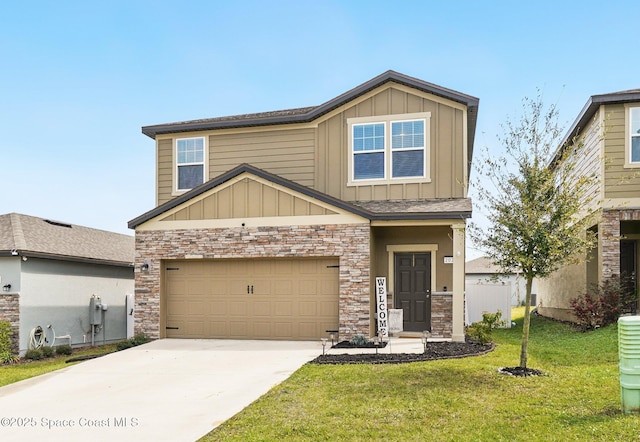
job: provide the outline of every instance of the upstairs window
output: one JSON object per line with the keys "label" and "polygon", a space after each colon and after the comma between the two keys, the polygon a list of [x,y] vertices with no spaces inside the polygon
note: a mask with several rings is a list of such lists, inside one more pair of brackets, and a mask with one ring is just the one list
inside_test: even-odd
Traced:
{"label": "upstairs window", "polygon": [[425,120],[412,120],[414,121],[391,122],[392,178],[417,177],[424,177],[425,173]]}
{"label": "upstairs window", "polygon": [[354,179],[358,180],[365,179],[379,179],[385,177],[385,123],[368,124],[354,125],[353,130],[354,170]]}
{"label": "upstairs window", "polygon": [[203,183],[204,181],[204,144],[205,142],[202,136],[197,138],[176,139],[176,157],[177,177],[176,182],[178,191],[189,190]]}
{"label": "upstairs window", "polygon": [[429,180],[428,165],[428,148],[430,113],[421,113],[398,116],[354,118],[348,120],[350,132],[350,168],[349,185],[368,184],[374,184],[378,182],[416,182]]}
{"label": "upstairs window", "polygon": [[640,107],[630,107],[629,110],[629,124],[630,132],[629,136],[630,156],[630,162],[633,163],[640,164]]}

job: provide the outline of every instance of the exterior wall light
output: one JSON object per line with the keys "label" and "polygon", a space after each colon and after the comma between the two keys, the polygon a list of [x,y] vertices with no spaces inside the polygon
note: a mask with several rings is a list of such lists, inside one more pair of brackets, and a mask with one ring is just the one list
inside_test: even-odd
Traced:
{"label": "exterior wall light", "polygon": [[9,292],[12,286],[10,285],[12,284],[7,284],[3,286],[3,291],[8,292]]}

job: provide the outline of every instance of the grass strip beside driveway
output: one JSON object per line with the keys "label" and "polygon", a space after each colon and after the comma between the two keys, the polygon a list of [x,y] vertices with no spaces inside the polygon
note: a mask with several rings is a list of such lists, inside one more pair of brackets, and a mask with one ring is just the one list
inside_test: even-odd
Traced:
{"label": "grass strip beside driveway", "polygon": [[16,364],[4,365],[0,365],[0,387],[57,370],[63,368],[67,367],[72,364],[65,361],[82,356],[95,355],[102,355],[116,351],[116,344],[108,345],[77,350],[71,355],[59,356],[31,362],[25,361]]}

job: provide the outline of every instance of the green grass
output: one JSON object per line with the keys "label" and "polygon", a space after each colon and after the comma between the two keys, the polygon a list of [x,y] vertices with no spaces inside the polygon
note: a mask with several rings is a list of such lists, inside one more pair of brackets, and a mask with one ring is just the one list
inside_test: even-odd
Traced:
{"label": "green grass", "polygon": [[523,309],[515,309],[513,316],[518,324],[515,328],[495,331],[496,351],[483,356],[461,359],[394,365],[329,366],[325,365],[305,365],[288,379],[201,440],[206,441],[280,441],[284,440],[333,441],[422,441],[426,440],[449,441],[623,441],[640,440],[640,416],[624,416],[621,411],[617,347],[617,329],[615,325],[587,333],[578,332],[566,325],[533,316],[529,349],[529,367],[545,371],[545,377],[516,378],[497,373],[498,367],[518,365]]}
{"label": "green grass", "polygon": [[28,362],[22,361],[21,363],[8,365],[0,365],[0,387],[26,379],[54,371],[75,364],[65,362],[68,360],[79,356],[92,355],[102,355],[116,351],[116,344],[101,346],[79,350],[68,356],[58,356],[51,358],[38,361]]}

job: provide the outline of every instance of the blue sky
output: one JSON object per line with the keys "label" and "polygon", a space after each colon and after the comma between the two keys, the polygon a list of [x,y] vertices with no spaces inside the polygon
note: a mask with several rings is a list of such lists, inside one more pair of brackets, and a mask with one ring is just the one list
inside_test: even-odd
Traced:
{"label": "blue sky", "polygon": [[390,69],[480,98],[476,148],[498,149],[496,136],[505,117],[518,113],[523,96],[535,97],[537,88],[542,89],[546,103],[558,103],[561,122],[569,126],[591,95],[640,87],[640,69],[638,21],[640,2],[612,0],[608,2],[418,1],[254,1],[232,2],[208,1],[22,1],[0,5],[0,162],[4,173],[0,185],[0,213],[18,212],[128,234],[127,221],[155,207],[154,141],[140,133],[141,126],[193,119],[318,105]]}

